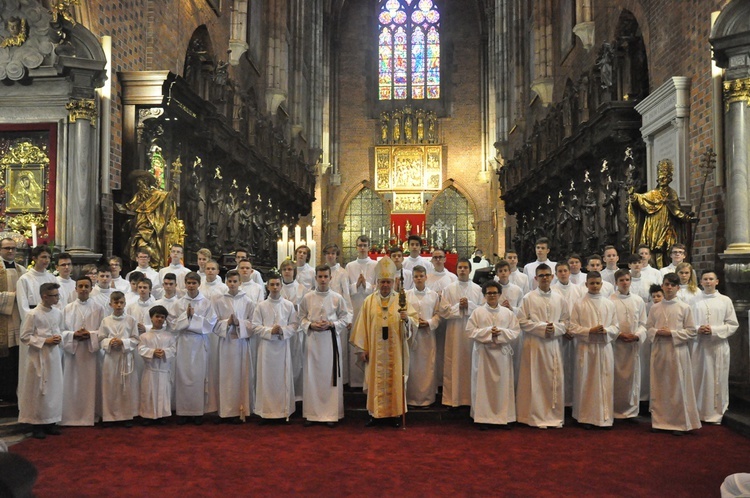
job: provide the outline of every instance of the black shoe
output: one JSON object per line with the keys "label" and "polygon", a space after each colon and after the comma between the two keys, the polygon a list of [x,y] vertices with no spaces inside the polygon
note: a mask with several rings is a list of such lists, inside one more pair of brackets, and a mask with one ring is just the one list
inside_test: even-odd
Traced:
{"label": "black shoe", "polygon": [[335,428],[337,425],[337,423],[335,422],[326,422],[327,427],[331,428]]}
{"label": "black shoe", "polygon": [[35,426],[32,433],[32,437],[38,439],[45,439],[46,437],[46,433],[44,427],[40,426]]}
{"label": "black shoe", "polygon": [[141,421],[141,425],[144,426],[150,426],[154,424],[154,420],[150,419],[144,419]]}
{"label": "black shoe", "polygon": [[193,416],[193,421],[194,425],[199,426],[203,424],[203,417],[201,416],[195,416],[194,418]]}
{"label": "black shoe", "polygon": [[49,435],[60,435],[62,434],[61,430],[58,426],[54,424],[50,424],[45,427],[44,431]]}
{"label": "black shoe", "polygon": [[263,418],[260,418],[259,422],[258,420],[258,425],[261,426],[268,425],[268,420]]}
{"label": "black shoe", "polygon": [[304,427],[309,427],[313,425],[313,422],[309,420],[305,420],[305,422],[303,424]]}
{"label": "black shoe", "polygon": [[480,423],[476,425],[480,431],[486,431],[489,429],[489,425],[487,424]]}
{"label": "black shoe", "polygon": [[366,421],[365,427],[372,427],[376,425],[377,425],[377,421],[375,418],[371,417],[370,417],[367,422]]}
{"label": "black shoe", "polygon": [[687,433],[684,431],[675,430],[670,433],[674,436],[683,436]]}
{"label": "black shoe", "polygon": [[401,418],[399,417],[393,417],[391,421],[391,426],[395,428],[399,428],[401,425]]}
{"label": "black shoe", "polygon": [[133,426],[133,421],[131,420],[127,420],[123,422],[123,426],[127,428],[132,428]]}
{"label": "black shoe", "polygon": [[168,419],[167,417],[163,417],[155,420],[160,424],[158,425],[167,425],[168,421]]}
{"label": "black shoe", "polygon": [[177,425],[185,425],[188,421],[188,417],[184,416],[182,416],[178,418]]}
{"label": "black shoe", "polygon": [[583,428],[588,431],[591,430],[593,430],[595,427],[591,424],[582,424]]}

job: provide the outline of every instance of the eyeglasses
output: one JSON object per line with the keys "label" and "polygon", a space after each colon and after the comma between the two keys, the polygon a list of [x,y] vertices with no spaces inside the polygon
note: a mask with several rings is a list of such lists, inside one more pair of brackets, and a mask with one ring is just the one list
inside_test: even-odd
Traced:
{"label": "eyeglasses", "polygon": [[11,251],[16,250],[16,247],[14,246],[2,246],[0,249],[4,250],[8,250]]}
{"label": "eyeglasses", "polygon": [[490,296],[494,295],[498,295],[501,293],[497,292],[486,292],[485,295]]}
{"label": "eyeglasses", "polygon": [[539,274],[538,273],[537,278],[552,278],[553,275],[551,274]]}
{"label": "eyeglasses", "polygon": [[357,247],[364,248],[369,248],[369,244],[357,244]]}
{"label": "eyeglasses", "polygon": [[432,256],[432,259],[441,260],[445,259],[445,256]]}

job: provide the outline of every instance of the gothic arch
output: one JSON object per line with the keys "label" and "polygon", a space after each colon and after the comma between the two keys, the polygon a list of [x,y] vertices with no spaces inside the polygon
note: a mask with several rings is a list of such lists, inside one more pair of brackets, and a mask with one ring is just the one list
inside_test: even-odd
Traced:
{"label": "gothic arch", "polygon": [[[427,210],[425,226],[430,228],[429,238],[431,245],[448,249],[456,249],[460,256],[467,256],[475,249],[477,240],[477,214],[476,205],[468,194],[457,187],[453,181],[448,181],[442,190],[432,199]],[[451,229],[450,233],[436,229],[437,224],[443,224]],[[465,202],[465,206],[460,205]]]}
{"label": "gothic arch", "polygon": [[188,43],[183,69],[183,77],[194,92],[206,100],[210,100],[208,94],[210,86],[211,76],[215,68],[213,47],[209,32],[205,25],[201,25],[195,29]]}
{"label": "gothic arch", "polygon": [[[467,199],[469,207],[476,221],[478,218],[478,209],[476,201],[471,194],[469,189],[465,188],[461,182],[451,178],[443,182],[442,189],[432,196],[433,199],[437,197],[447,189],[452,187],[463,197]],[[432,203],[428,203],[425,213],[428,217],[432,208]]]}
{"label": "gothic arch", "polygon": [[390,208],[383,196],[374,190],[369,183],[365,181],[355,187],[347,196],[340,209],[338,218],[340,230],[342,256],[345,262],[356,258],[356,247],[354,243],[356,237],[363,233],[369,235],[372,230],[374,239],[377,229],[382,226],[388,227],[390,222]]}

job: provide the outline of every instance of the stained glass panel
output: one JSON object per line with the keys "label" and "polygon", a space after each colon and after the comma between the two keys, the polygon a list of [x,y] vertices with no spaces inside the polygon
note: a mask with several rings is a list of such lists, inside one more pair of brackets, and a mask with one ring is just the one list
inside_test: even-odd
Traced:
{"label": "stained glass panel", "polygon": [[381,9],[378,18],[380,32],[379,39],[379,99],[384,100],[413,98],[411,99],[440,98],[440,64],[439,13],[432,0],[381,0]]}
{"label": "stained glass panel", "polygon": [[[450,249],[456,248],[460,257],[468,257],[474,252],[476,244],[476,233],[474,227],[474,217],[467,199],[453,187],[448,187],[433,199],[429,212],[426,218],[426,227],[432,232],[433,226],[444,225],[451,228],[444,236],[445,240],[443,245]],[[434,240],[429,241],[434,244]]]}
{"label": "stained glass panel", "polygon": [[389,226],[389,216],[382,199],[372,189],[364,188],[351,201],[347,209],[344,220],[345,227],[342,236],[342,260],[343,264],[356,258],[356,238],[363,234],[370,236],[370,232],[376,237],[380,228]]}

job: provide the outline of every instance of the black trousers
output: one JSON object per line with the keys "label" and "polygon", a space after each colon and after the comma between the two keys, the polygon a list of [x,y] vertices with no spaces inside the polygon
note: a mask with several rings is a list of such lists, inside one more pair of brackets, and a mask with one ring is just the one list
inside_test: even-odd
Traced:
{"label": "black trousers", "polygon": [[19,364],[19,352],[20,348],[18,346],[9,348],[9,356],[0,358],[0,401],[16,403],[17,399],[17,391]]}

